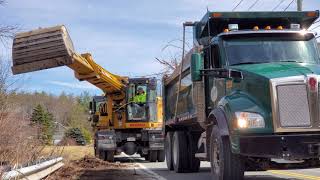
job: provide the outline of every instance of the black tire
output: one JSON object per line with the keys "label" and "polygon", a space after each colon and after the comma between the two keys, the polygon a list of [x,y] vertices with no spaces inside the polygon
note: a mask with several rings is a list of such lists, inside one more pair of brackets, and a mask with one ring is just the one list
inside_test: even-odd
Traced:
{"label": "black tire", "polygon": [[98,149],[96,145],[96,141],[94,141],[94,156],[98,158],[99,158],[98,154],[99,155]]}
{"label": "black tire", "polygon": [[188,148],[187,143],[187,139],[186,134],[182,131],[175,131],[173,136],[172,149],[172,157],[174,170],[178,173],[189,172],[189,158],[188,153],[189,155],[187,148]]}
{"label": "black tire", "polygon": [[189,160],[190,158],[189,164],[190,172],[199,172],[200,168],[200,160],[194,156],[198,148],[197,145],[197,140],[200,138],[196,135],[193,135],[189,133],[188,134],[188,146]]}
{"label": "black tire", "polygon": [[105,160],[109,162],[114,162],[114,151],[105,151]]}
{"label": "black tire", "polygon": [[167,132],[165,142],[165,157],[168,170],[174,170],[173,166],[172,157],[172,143],[173,133],[171,132]]}
{"label": "black tire", "polygon": [[232,153],[231,150],[230,143],[228,138],[223,138],[220,134],[220,132],[217,126],[213,126],[211,135],[210,144],[210,155],[211,169],[212,179],[215,180],[230,180],[228,179],[237,180],[242,180],[244,177],[244,165],[242,160],[240,156]]}
{"label": "black tire", "polygon": [[149,153],[149,161],[152,162],[156,162],[157,160],[157,151],[155,150],[150,150]]}
{"label": "black tire", "polygon": [[106,160],[106,152],[102,150],[99,150],[98,153],[98,158],[102,160]]}
{"label": "black tire", "polygon": [[157,158],[158,162],[164,162],[165,160],[165,151],[163,150],[158,150],[157,153]]}

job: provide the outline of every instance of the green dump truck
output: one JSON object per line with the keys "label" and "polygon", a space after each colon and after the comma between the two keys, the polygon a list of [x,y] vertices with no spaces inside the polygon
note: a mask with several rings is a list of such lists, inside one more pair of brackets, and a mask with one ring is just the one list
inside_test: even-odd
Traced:
{"label": "green dump truck", "polygon": [[184,57],[177,69],[170,75],[163,77],[164,130],[166,134],[165,149],[168,169],[178,172],[195,172],[199,170],[200,161],[211,161],[212,178],[229,180],[242,179],[245,171],[254,170],[265,170],[277,168],[306,167],[319,167],[320,147],[320,69],[319,52],[315,33],[306,31],[319,16],[319,11],[309,11],[307,12],[207,12],[201,21],[184,23],[184,31],[189,26],[193,28],[194,46]]}

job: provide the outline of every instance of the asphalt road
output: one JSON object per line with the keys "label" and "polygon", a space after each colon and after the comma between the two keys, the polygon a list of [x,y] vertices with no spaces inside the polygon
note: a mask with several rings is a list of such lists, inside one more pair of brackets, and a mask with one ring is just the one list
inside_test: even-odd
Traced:
{"label": "asphalt road", "polygon": [[[128,162],[133,162],[140,166],[143,171],[141,172],[151,174],[154,178],[152,179],[165,180],[211,180],[210,171],[210,162],[201,162],[201,167],[200,172],[196,173],[176,173],[173,171],[168,171],[165,162],[159,163],[151,163],[138,156],[133,156],[129,157],[124,155],[119,156],[115,160],[123,163]],[[306,169],[284,170],[261,171],[259,172],[245,172],[245,180],[289,180],[287,179],[294,180],[320,180],[320,168],[316,169]]]}

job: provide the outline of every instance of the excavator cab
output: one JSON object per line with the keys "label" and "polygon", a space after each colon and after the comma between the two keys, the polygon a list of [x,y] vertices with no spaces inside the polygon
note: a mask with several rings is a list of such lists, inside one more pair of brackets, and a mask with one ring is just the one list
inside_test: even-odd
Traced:
{"label": "excavator cab", "polygon": [[89,121],[92,121],[93,125],[94,124],[98,123],[99,119],[99,116],[105,115],[106,111],[106,97],[104,96],[94,96],[91,102],[90,101],[89,110],[89,115],[90,113]]}
{"label": "excavator cab", "polygon": [[127,109],[127,121],[130,122],[141,122],[156,121],[157,112],[156,108],[156,79],[154,78],[131,78],[133,79],[129,79],[129,84],[127,90],[127,100],[128,104]]}

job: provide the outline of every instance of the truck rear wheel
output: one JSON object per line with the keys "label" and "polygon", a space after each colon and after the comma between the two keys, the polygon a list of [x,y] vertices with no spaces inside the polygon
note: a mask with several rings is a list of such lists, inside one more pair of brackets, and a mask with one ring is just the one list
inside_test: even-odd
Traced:
{"label": "truck rear wheel", "polygon": [[157,151],[155,150],[150,150],[149,153],[149,161],[152,162],[156,162],[157,160]]}
{"label": "truck rear wheel", "polygon": [[214,126],[212,130],[210,142],[210,157],[211,169],[212,179],[215,180],[230,180],[228,179],[237,180],[242,180],[244,177],[244,166],[243,161],[242,161],[240,156],[232,153],[231,150],[230,143],[228,138],[223,138],[220,134],[219,130],[217,126]]}
{"label": "truck rear wheel", "polygon": [[173,165],[175,172],[180,173],[189,171],[189,162],[187,140],[185,133],[182,131],[175,131],[173,136],[172,153]]}
{"label": "truck rear wheel", "polygon": [[174,168],[173,169],[172,154],[172,143],[173,133],[171,132],[167,132],[165,140],[165,157],[167,165],[168,170],[173,170]]}
{"label": "truck rear wheel", "polygon": [[157,158],[158,162],[164,162],[165,160],[165,154],[164,150],[158,150],[157,153]]}

